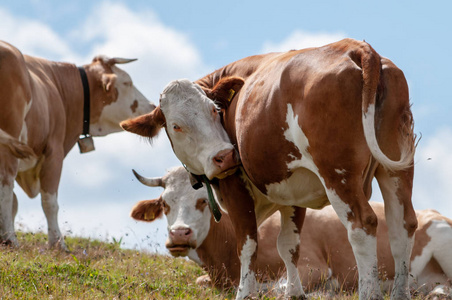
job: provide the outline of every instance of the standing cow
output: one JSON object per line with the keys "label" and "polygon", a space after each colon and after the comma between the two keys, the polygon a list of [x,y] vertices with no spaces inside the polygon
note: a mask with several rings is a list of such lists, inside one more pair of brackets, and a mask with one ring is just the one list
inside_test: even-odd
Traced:
{"label": "standing cow", "polygon": [[81,150],[86,151],[94,148],[90,141],[90,136],[102,136],[121,130],[118,123],[122,120],[148,112],[155,108],[134,86],[129,75],[117,67],[117,63],[127,63],[134,60],[101,56],[95,57],[91,63],[78,68],[74,64],[55,62],[24,55],[12,45],[0,41],[0,83],[1,87],[0,104],[0,239],[3,243],[18,244],[14,229],[14,219],[17,212],[17,198],[13,191],[14,179],[31,199],[41,193],[42,206],[47,219],[49,245],[67,249],[58,225],[57,218],[58,207],[57,195],[63,160],[82,134],[86,137],[81,143]]}
{"label": "standing cow", "polygon": [[299,235],[307,207],[318,208],[331,204],[347,230],[359,271],[359,294],[361,299],[382,299],[378,276],[376,244],[377,218],[368,202],[371,194],[371,181],[376,176],[383,195],[391,249],[395,262],[395,278],[391,299],[409,299],[408,267],[417,220],[411,201],[415,139],[406,80],[402,72],[390,60],[383,58],[367,43],[350,39],[346,39],[323,47],[248,57],[230,64],[193,83],[187,80],[172,81],[161,94],[160,105],[150,113],[122,123],[123,129],[152,138],[164,127],[176,155],[192,174],[219,178],[220,190],[236,233],[237,249],[241,263],[241,276],[237,299],[255,295],[256,283],[257,227],[277,209],[281,214],[281,230],[278,240],[278,249],[287,269],[288,286],[286,297],[306,298],[296,268],[299,255]]}
{"label": "standing cow", "polygon": [[[235,252],[236,242],[233,228],[228,215],[224,215],[219,223],[215,222],[207,204],[208,193],[205,187],[196,190],[191,187],[189,175],[183,167],[172,168],[164,177],[146,178],[134,172],[138,180],[145,185],[164,189],[161,195],[156,199],[140,201],[132,208],[131,217],[140,221],[151,222],[165,215],[168,225],[168,238],[165,244],[172,256],[187,256],[205,269],[210,277],[203,276],[198,278],[197,282],[205,283],[211,281],[217,288],[226,288],[238,285],[240,276],[240,261]],[[343,241],[347,239],[347,232],[330,205],[320,210],[307,210],[300,238],[303,242],[300,247],[300,257],[297,267],[304,287],[310,290],[327,287],[335,289],[341,288],[349,290],[357,287],[357,275],[356,264],[350,244]],[[450,288],[452,273],[452,221],[432,209],[415,211],[419,226],[416,232],[410,264],[410,289],[422,295],[452,296]],[[280,227],[279,214],[278,211],[262,223],[258,230],[258,241],[259,245],[256,263],[261,279],[271,281],[266,284],[274,287],[283,273],[284,264],[280,258],[276,246],[276,242]],[[377,229],[377,250],[379,272],[385,288],[390,286],[394,277],[394,265],[389,244],[383,204],[375,202],[370,203],[378,218],[379,225]]]}

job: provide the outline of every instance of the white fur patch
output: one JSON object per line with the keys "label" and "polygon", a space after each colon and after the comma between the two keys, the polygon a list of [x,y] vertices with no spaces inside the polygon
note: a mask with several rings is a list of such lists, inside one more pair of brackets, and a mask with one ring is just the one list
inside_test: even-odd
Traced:
{"label": "white fur patch", "polygon": [[[287,165],[288,170],[293,172],[290,178],[278,183],[274,183],[266,185],[267,195],[273,202],[283,205],[292,205],[303,206],[313,208],[321,208],[328,204],[328,199],[321,181],[317,166],[313,162],[311,154],[308,152],[309,142],[298,122],[298,116],[295,115],[291,104],[287,104],[287,110],[286,121],[288,125],[288,129],[284,133],[284,137],[290,142],[294,144],[302,155],[301,159],[290,161]],[[288,155],[293,158],[294,154]]]}
{"label": "white fur patch", "polygon": [[239,288],[235,299],[242,299],[248,296],[252,296],[257,292],[257,287],[255,275],[254,271],[250,270],[251,261],[251,257],[257,250],[257,242],[249,238],[249,235],[246,241],[242,248],[241,254],[239,258],[241,263],[241,271]]}

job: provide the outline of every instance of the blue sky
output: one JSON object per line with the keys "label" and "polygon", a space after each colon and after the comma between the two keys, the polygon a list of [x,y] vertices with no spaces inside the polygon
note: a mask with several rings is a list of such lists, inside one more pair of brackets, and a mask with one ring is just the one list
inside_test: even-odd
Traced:
{"label": "blue sky", "polygon": [[[228,63],[253,54],[320,45],[347,37],[368,41],[381,55],[389,58],[404,71],[410,87],[410,96],[416,124],[415,131],[423,136],[417,151],[413,201],[416,209],[434,208],[452,219],[451,185],[452,171],[452,123],[448,115],[452,112],[451,92],[449,93],[452,44],[450,37],[452,4],[448,2],[400,1],[279,1],[222,1],[44,1],[33,0],[29,1],[4,1],[0,5],[0,39],[8,41],[27,54],[39,56],[52,60],[73,62],[79,64],[87,63],[97,54],[138,58],[138,61],[124,66],[145,96],[155,103],[164,86],[171,80],[181,78],[196,79]],[[172,153],[163,133],[152,147],[142,139],[126,133],[117,133],[104,138],[95,138],[96,152],[80,155],[75,147],[65,161],[60,188],[60,224],[64,232],[102,238],[122,238],[127,247],[162,251],[166,229],[164,220],[152,225],[133,222],[127,215],[137,200],[156,198],[162,190],[143,187],[133,179],[130,169],[134,168],[147,176],[162,176],[166,169],[179,164]],[[18,189],[19,211],[15,226],[26,230],[46,229],[39,199],[29,199]],[[374,200],[381,197],[376,192]]]}

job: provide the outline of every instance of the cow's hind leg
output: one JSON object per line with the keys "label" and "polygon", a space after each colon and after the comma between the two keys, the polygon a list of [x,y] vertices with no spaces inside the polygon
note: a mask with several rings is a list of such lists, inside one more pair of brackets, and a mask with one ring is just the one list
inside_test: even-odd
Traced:
{"label": "cow's hind leg", "polygon": [[349,241],[352,247],[357,264],[359,276],[359,299],[371,299],[378,300],[383,299],[379,283],[377,259],[377,243],[376,232],[378,220],[367,200],[362,189],[362,184],[358,183],[359,179],[355,181],[350,178],[347,181],[347,187],[342,183],[338,184],[336,189],[331,186],[326,188],[327,195],[331,203],[339,218],[346,228]]}
{"label": "cow's hind leg", "polygon": [[300,244],[300,233],[306,212],[306,208],[292,207],[285,206],[287,207],[280,209],[281,217],[281,228],[277,242],[277,248],[280,255],[285,264],[287,272],[287,287],[285,293],[287,297],[294,297],[298,299],[306,299],[300,280],[297,266],[298,264]]}
{"label": "cow's hind leg", "polygon": [[385,215],[388,227],[388,233],[391,249],[395,264],[395,273],[394,284],[391,294],[391,299],[410,299],[409,282],[409,272],[411,251],[414,240],[414,234],[417,227],[417,219],[411,201],[413,169],[390,174],[380,166],[376,172],[376,176],[384,199],[385,207]]}
{"label": "cow's hind leg", "polygon": [[0,216],[0,242],[6,244],[11,244],[14,246],[18,246],[18,241],[14,229],[14,220],[13,216],[14,208],[14,193],[13,191],[15,176],[17,174],[18,162],[17,158],[11,158],[9,154],[4,151],[0,144]]}

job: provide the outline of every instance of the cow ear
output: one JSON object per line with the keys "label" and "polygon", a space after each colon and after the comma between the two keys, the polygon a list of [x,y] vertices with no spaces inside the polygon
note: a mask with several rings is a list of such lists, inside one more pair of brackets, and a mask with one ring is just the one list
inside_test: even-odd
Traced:
{"label": "cow ear", "polygon": [[120,125],[124,130],[137,134],[141,136],[152,138],[156,136],[165,123],[165,118],[159,104],[152,112],[132,119],[126,120],[121,122]]}
{"label": "cow ear", "polygon": [[218,102],[219,105],[223,108],[227,108],[230,104],[236,95],[240,90],[244,84],[244,80],[240,77],[231,76],[233,77],[227,77],[222,79],[210,90],[205,91],[208,97]]}
{"label": "cow ear", "polygon": [[158,218],[162,217],[163,207],[163,201],[160,197],[159,199],[139,201],[132,209],[130,215],[134,219],[140,221],[151,222]]}
{"label": "cow ear", "polygon": [[117,77],[115,74],[111,73],[112,74],[102,74],[102,81],[103,89],[105,92],[109,92],[110,91],[114,88],[116,81]]}

